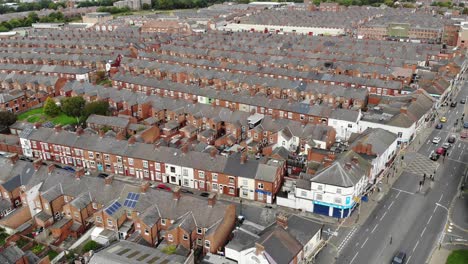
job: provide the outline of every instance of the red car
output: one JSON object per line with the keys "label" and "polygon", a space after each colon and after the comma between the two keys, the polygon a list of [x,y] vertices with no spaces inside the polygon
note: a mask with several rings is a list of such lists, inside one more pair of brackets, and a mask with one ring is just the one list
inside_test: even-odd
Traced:
{"label": "red car", "polygon": [[172,191],[170,187],[166,185],[161,183],[162,184],[158,184],[156,188],[168,191]]}

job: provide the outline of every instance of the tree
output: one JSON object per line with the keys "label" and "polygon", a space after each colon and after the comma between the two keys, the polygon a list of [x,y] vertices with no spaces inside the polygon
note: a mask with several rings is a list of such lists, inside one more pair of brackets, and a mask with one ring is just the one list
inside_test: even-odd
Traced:
{"label": "tree", "polygon": [[45,103],[43,108],[43,112],[47,115],[51,117],[54,117],[60,114],[61,110],[60,109],[52,98],[48,98]]}
{"label": "tree", "polygon": [[15,123],[17,119],[16,115],[8,111],[0,111],[0,127],[7,127]]}
{"label": "tree", "polygon": [[144,10],[148,10],[151,9],[151,5],[147,3],[145,3],[142,5],[142,9]]}
{"label": "tree", "polygon": [[66,115],[74,117],[79,117],[83,114],[83,110],[86,103],[86,101],[80,96],[74,96],[76,97],[71,97],[61,100],[61,109]]}
{"label": "tree", "polygon": [[103,115],[108,115],[109,113],[109,103],[105,101],[94,101],[96,102],[91,102],[86,104],[84,108],[84,113],[83,117],[85,118],[90,117],[88,116],[92,114]]}
{"label": "tree", "polygon": [[464,8],[462,12],[463,15],[467,15],[468,13],[468,8]]}
{"label": "tree", "polygon": [[91,250],[95,251],[96,250],[102,247],[102,245],[92,240],[89,240],[89,241],[85,243],[82,249],[82,251],[83,253],[88,252]]}

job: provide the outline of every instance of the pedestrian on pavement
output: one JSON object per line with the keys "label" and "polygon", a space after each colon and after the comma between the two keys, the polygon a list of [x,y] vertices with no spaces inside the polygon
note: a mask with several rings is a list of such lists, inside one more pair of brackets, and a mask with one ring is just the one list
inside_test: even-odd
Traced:
{"label": "pedestrian on pavement", "polygon": [[392,235],[390,238],[390,244],[392,244]]}

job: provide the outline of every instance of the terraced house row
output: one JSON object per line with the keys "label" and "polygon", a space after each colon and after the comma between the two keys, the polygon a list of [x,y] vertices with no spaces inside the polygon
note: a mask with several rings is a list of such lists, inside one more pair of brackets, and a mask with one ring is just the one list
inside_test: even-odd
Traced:
{"label": "terraced house row", "polygon": [[72,166],[81,167],[91,171],[99,171],[106,172],[153,181],[166,182],[191,188],[233,196],[239,196],[244,198],[272,204],[281,185],[284,173],[284,161],[267,158],[259,160],[248,158],[246,154],[238,154],[225,157],[217,154],[216,150],[205,153],[196,152],[184,147],[180,149],[138,142],[134,136],[127,141],[119,137],[108,137],[104,135],[86,132],[79,128],[76,132],[63,131],[59,126],[52,129],[35,125],[35,127],[21,132],[20,137],[21,145],[25,156],[49,161],[53,161]]}

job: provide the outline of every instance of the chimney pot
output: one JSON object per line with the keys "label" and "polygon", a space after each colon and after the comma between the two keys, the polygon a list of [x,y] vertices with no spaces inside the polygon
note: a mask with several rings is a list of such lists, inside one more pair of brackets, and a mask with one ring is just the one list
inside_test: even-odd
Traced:
{"label": "chimney pot", "polygon": [[216,193],[210,193],[209,197],[208,198],[208,206],[213,207],[215,205],[216,201]]}
{"label": "chimney pot", "polygon": [[33,162],[33,166],[36,172],[37,171],[40,169],[40,168],[42,164],[42,159],[39,158],[39,159],[34,160]]}
{"label": "chimney pot", "polygon": [[173,190],[173,199],[175,200],[179,200],[181,196],[181,192],[180,191],[181,187],[180,186],[176,186]]}
{"label": "chimney pot", "polygon": [[105,185],[111,185],[113,180],[113,175],[108,175],[110,176],[107,176],[104,180]]}
{"label": "chimney pot", "polygon": [[77,136],[79,136],[83,134],[84,132],[84,130],[80,127],[79,126],[76,130],[76,132],[75,132]]}
{"label": "chimney pot", "polygon": [[55,169],[55,165],[54,164],[50,164],[48,167],[48,174],[51,174],[54,169]]}
{"label": "chimney pot", "polygon": [[146,193],[150,186],[150,183],[147,181],[145,181],[141,183],[140,188],[140,192],[142,193]]}
{"label": "chimney pot", "polygon": [[19,159],[19,155],[16,153],[12,155],[9,157],[9,159],[11,163],[11,165],[14,165]]}
{"label": "chimney pot", "polygon": [[279,213],[276,218],[276,221],[277,225],[283,227],[285,229],[287,229],[288,225],[288,217],[285,215],[281,213]]}

